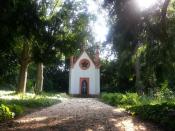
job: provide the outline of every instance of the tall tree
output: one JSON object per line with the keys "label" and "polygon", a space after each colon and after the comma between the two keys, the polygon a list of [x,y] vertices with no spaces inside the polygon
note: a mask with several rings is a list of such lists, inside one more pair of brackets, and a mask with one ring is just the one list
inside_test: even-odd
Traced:
{"label": "tall tree", "polygon": [[17,19],[18,24],[18,28],[19,38],[18,37],[16,43],[21,43],[21,51],[19,60],[20,66],[19,82],[18,83],[17,92],[21,93],[25,93],[26,91],[27,74],[28,70],[28,66],[31,61],[32,51],[33,45],[36,44],[35,39],[36,36],[35,35],[37,34],[40,21],[39,15],[38,12],[38,8],[37,1],[32,1],[26,0],[22,2],[17,2],[15,6],[16,6],[16,10],[15,14]]}
{"label": "tall tree", "polygon": [[[144,11],[140,11],[137,7],[134,1],[128,0],[123,1],[121,0],[114,0],[108,1],[106,0],[105,3],[106,8],[108,8],[111,19],[111,32],[109,36],[110,39],[113,43],[118,55],[118,62],[121,66],[121,72],[125,68],[129,69],[131,73],[125,73],[128,75],[124,77],[128,80],[132,77],[135,82],[136,87],[138,92],[143,93],[144,89],[143,82],[151,77],[152,81],[159,78],[163,77],[163,69],[165,65],[161,63],[165,63],[165,60],[162,59],[162,55],[167,56],[169,55],[165,53],[167,49],[170,51],[167,47],[170,41],[168,32],[167,23],[167,13],[168,7],[170,3],[170,0],[166,0],[162,3],[158,3],[148,9]],[[146,72],[149,72],[147,78],[144,78],[144,73],[147,74]],[[156,61],[155,65],[153,63]],[[135,71],[133,72],[133,68]],[[123,74],[120,75],[123,76]]]}
{"label": "tall tree", "polygon": [[[40,93],[42,91],[43,81],[43,62],[45,66],[53,62],[57,59],[62,56],[69,57],[76,50],[80,48],[80,44],[84,43],[90,36],[89,30],[88,29],[88,25],[90,17],[90,15],[86,13],[86,8],[84,8],[85,3],[84,5],[80,0],[79,2],[73,1],[66,1],[62,4],[60,4],[59,11],[54,11],[55,7],[55,4],[51,9],[49,5],[50,10],[52,10],[48,16],[48,12],[44,11],[45,12],[47,12],[42,16],[45,17],[45,24],[43,29],[40,33],[40,37],[38,43],[35,47],[34,54],[34,59],[37,64],[37,74],[36,87],[35,89],[36,93]],[[48,55],[48,52],[52,52],[51,55]],[[81,10],[81,12],[78,11]]]}
{"label": "tall tree", "polygon": [[[16,57],[16,58],[19,62],[20,66],[19,80],[18,85],[17,92],[22,92],[24,93],[26,89],[27,73],[28,64],[30,63],[31,59],[31,49],[34,42],[35,35],[38,29],[37,26],[40,21],[37,10],[37,1],[33,0],[26,0],[22,1],[18,0],[10,1],[12,0],[2,0],[0,4],[2,8],[1,9],[2,12],[1,23],[2,30],[0,31],[2,35],[0,36],[4,39],[0,39],[2,40],[2,48],[0,49],[4,49],[5,53],[9,53],[10,54],[14,53]],[[9,40],[6,39],[9,38]]]}

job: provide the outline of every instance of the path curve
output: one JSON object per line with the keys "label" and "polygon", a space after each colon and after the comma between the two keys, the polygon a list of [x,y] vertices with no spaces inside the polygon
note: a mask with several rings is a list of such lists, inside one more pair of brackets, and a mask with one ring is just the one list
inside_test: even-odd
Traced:
{"label": "path curve", "polygon": [[121,109],[119,108],[115,108],[99,101],[98,99],[94,98],[73,98],[63,102],[41,110],[27,115],[19,119],[15,120],[11,126],[5,129],[6,131],[9,130],[26,131],[30,130],[39,131],[161,131],[157,127],[149,123],[142,122],[138,119],[134,118]]}

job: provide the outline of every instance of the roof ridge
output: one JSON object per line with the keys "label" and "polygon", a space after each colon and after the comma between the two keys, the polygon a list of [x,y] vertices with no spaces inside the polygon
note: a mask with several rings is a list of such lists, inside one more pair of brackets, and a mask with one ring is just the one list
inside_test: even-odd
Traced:
{"label": "roof ridge", "polygon": [[76,60],[73,65],[75,65],[79,59],[80,59],[83,54],[84,53],[88,54],[87,55],[94,65],[96,68],[95,60],[94,62],[93,57],[91,57],[89,53],[85,50],[83,51],[82,51],[78,58]]}

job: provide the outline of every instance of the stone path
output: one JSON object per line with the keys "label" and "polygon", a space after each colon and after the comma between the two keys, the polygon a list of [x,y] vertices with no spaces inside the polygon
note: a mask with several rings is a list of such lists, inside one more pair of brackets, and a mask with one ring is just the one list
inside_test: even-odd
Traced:
{"label": "stone path", "polygon": [[8,131],[6,130],[25,131],[31,130],[38,131],[161,131],[157,127],[149,123],[146,123],[134,118],[125,112],[124,110],[110,106],[101,102],[97,99],[93,98],[74,98],[41,110],[27,115],[12,122],[11,126],[7,128],[0,129],[1,130]]}

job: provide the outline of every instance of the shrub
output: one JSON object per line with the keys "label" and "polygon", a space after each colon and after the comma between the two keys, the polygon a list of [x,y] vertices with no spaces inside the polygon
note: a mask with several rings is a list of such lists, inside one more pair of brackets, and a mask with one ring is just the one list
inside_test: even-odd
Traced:
{"label": "shrub", "polygon": [[171,130],[175,130],[175,102],[174,95],[168,98],[168,97],[167,93],[166,96],[164,93],[163,97],[150,97],[145,95],[143,96],[139,96],[135,93],[127,93],[123,94],[119,93],[104,93],[101,95],[101,99],[108,104],[118,106],[118,105],[123,107],[127,109],[132,115],[136,115],[140,117],[141,119],[145,120],[149,120],[152,122],[158,123],[161,125],[165,126],[166,129]]}
{"label": "shrub", "polygon": [[21,106],[14,104],[12,105],[8,105],[8,106],[10,110],[11,111],[15,113],[15,116],[18,116],[24,113],[24,108]]}
{"label": "shrub", "polygon": [[122,106],[133,105],[140,104],[139,100],[140,98],[137,93],[128,93],[124,94],[120,93],[104,93],[101,95],[101,99],[105,102],[109,104],[115,106],[119,106],[117,105]]}
{"label": "shrub", "polygon": [[0,107],[0,121],[3,121],[8,120],[14,118],[14,113],[10,111],[9,107],[7,105],[1,104]]}
{"label": "shrub", "polygon": [[145,120],[149,120],[153,122],[158,123],[164,126],[166,126],[166,128],[171,130],[175,130],[175,106],[174,104],[164,103],[163,104],[151,105],[147,105],[137,106],[131,107],[128,109],[132,114],[137,115],[141,118]]}
{"label": "shrub", "polygon": [[62,99],[68,98],[66,94],[61,94],[47,93],[43,93],[39,95],[31,94],[33,93],[19,94],[14,93],[16,92],[10,91],[0,91],[0,103],[2,103],[2,105],[0,105],[0,121],[13,118],[15,115],[15,117],[20,115],[24,113],[24,109],[31,108],[37,108],[46,107],[62,101]]}
{"label": "shrub", "polygon": [[131,105],[135,105],[140,104],[139,100],[140,102],[140,98],[137,93],[126,93],[126,95],[123,95],[123,99],[122,104]]}
{"label": "shrub", "polygon": [[120,103],[122,98],[122,94],[118,93],[104,93],[101,95],[101,99],[105,102],[111,105],[116,106]]}
{"label": "shrub", "polygon": [[174,92],[169,88],[169,84],[167,80],[165,80],[161,85],[160,89],[155,93],[155,97],[157,97],[157,99],[162,100],[163,99],[164,100],[165,99],[169,101],[170,100],[174,99]]}

